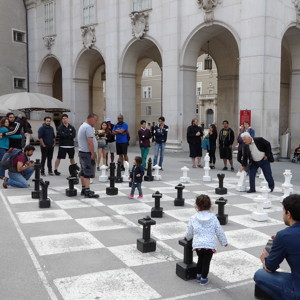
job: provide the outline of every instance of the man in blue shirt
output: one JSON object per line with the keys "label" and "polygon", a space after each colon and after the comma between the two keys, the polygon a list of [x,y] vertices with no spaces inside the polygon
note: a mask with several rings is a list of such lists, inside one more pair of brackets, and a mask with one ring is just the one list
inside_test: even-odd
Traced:
{"label": "man in blue shirt", "polygon": [[[285,198],[282,203],[283,205],[283,220],[288,227],[278,232],[274,238],[272,247],[269,254],[265,248],[260,258],[263,264],[263,268],[257,271],[254,276],[254,280],[258,288],[274,299],[289,300],[300,300],[300,195],[294,194]],[[275,271],[280,267],[280,264],[285,258],[290,267],[292,273],[284,272],[279,272]]]}
{"label": "man in blue shirt", "polygon": [[128,124],[124,122],[124,118],[122,114],[119,114],[118,119],[118,124],[114,125],[112,133],[117,136],[116,137],[116,146],[117,154],[119,155],[119,159],[121,163],[122,167],[123,171],[124,169],[123,162],[128,160],[127,152],[129,140],[128,139],[129,134],[128,129]]}

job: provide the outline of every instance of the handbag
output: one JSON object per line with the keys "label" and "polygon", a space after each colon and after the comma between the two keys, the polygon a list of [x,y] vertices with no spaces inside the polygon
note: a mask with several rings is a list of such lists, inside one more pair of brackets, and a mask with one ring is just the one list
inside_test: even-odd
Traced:
{"label": "handbag", "polygon": [[204,136],[201,147],[203,148],[201,149],[204,149],[208,151],[210,150],[210,146],[209,139],[205,137]]}

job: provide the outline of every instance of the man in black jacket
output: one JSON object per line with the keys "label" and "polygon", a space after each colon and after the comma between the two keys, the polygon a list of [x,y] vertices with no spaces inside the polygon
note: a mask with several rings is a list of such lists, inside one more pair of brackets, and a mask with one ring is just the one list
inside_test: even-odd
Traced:
{"label": "man in black jacket", "polygon": [[[23,134],[21,132],[22,127],[20,123],[17,121],[16,120],[14,113],[7,113],[6,117],[9,119],[9,128],[8,126],[9,131],[4,134],[7,136]],[[9,139],[9,147],[11,148],[15,148],[22,149],[22,139]]]}
{"label": "man in black jacket", "polygon": [[251,193],[256,192],[255,187],[255,179],[258,167],[259,169],[259,166],[262,170],[269,187],[272,193],[274,186],[274,180],[272,176],[272,170],[271,172],[270,162],[274,162],[273,153],[272,155],[271,147],[270,143],[262,137],[252,138],[248,132],[244,132],[241,136],[244,143],[243,146],[243,154],[242,165],[240,168],[240,172],[246,169],[249,160],[249,172],[250,190],[247,191],[247,193]]}
{"label": "man in black jacket", "polygon": [[55,160],[55,165],[54,174],[58,175],[62,174],[58,171],[59,164],[61,159],[65,159],[67,153],[70,160],[71,165],[75,164],[75,162],[74,158],[75,152],[74,139],[76,135],[76,129],[70,124],[68,123],[69,119],[67,114],[63,114],[62,117],[62,124],[58,127],[57,134],[58,138],[59,136],[59,149],[56,161]]}

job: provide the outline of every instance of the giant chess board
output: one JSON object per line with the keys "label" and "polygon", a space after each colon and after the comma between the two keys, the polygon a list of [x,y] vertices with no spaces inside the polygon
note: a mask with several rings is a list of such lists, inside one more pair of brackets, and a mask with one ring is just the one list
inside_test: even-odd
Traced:
{"label": "giant chess board", "polygon": [[[50,186],[48,192],[51,203],[51,209],[38,209],[38,200],[31,198],[31,189],[8,189],[3,191],[4,199],[23,240],[27,245],[36,266],[39,270],[51,299],[62,299],[66,300],[125,299],[199,299],[201,295],[214,294],[214,299],[234,299],[230,294],[230,289],[251,284],[254,272],[262,266],[259,257],[270,235],[284,228],[282,219],[281,192],[278,188],[268,196],[272,202],[272,208],[268,209],[268,221],[258,222],[251,219],[251,212],[257,208],[253,199],[256,194],[235,191],[237,178],[230,177],[224,179],[224,187],[228,188],[228,193],[222,196],[228,200],[225,211],[229,216],[229,223],[223,227],[228,239],[229,245],[226,249],[218,244],[218,251],[213,257],[209,275],[210,283],[204,287],[199,285],[196,280],[184,281],[175,275],[176,263],[183,259],[183,249],[177,241],[185,236],[187,221],[195,212],[194,204],[196,196],[202,193],[209,195],[213,202],[221,196],[214,194],[218,183],[216,179],[205,184],[199,179],[193,179],[190,183],[184,184],[183,196],[185,200],[185,207],[173,206],[177,193],[175,187],[180,181],[165,181],[143,182],[144,199],[130,199],[126,196],[131,192],[128,183],[115,184],[119,191],[117,196],[107,196],[104,189],[108,184],[95,182],[90,187],[101,195],[99,199],[86,199],[81,196],[69,197],[65,196],[65,186]],[[156,218],[156,224],[151,227],[151,237],[157,241],[157,251],[149,253],[142,253],[137,250],[136,240],[142,237],[142,229],[137,220],[150,214],[155,202],[151,195],[156,191],[162,192],[161,206],[164,211],[163,218]],[[253,299],[253,294],[245,295],[241,299]],[[288,270],[287,266],[283,264],[282,268]],[[226,289],[225,295],[220,293]],[[217,212],[216,206],[213,212]]]}

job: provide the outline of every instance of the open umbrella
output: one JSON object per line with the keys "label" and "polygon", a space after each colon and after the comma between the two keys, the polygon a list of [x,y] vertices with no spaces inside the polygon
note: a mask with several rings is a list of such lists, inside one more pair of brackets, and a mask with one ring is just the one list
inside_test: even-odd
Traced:
{"label": "open umbrella", "polygon": [[56,111],[65,112],[70,111],[69,109],[65,108],[63,102],[45,94],[33,93],[23,92],[15,93],[4,95],[0,97],[0,106],[4,109],[15,110],[24,111],[22,112],[38,111],[43,110],[49,112],[58,112]]}

